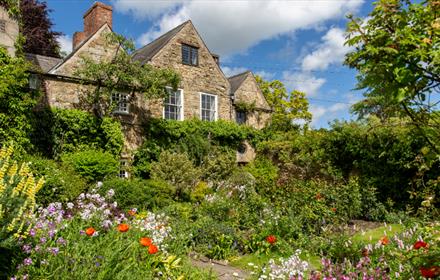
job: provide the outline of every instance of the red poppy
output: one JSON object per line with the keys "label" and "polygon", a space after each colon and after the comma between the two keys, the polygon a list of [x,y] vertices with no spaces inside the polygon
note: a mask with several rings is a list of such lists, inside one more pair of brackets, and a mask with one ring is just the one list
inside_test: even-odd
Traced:
{"label": "red poppy", "polygon": [[158,246],[156,246],[152,244],[151,244],[148,249],[148,253],[150,254],[154,254],[158,252],[159,251],[157,247]]}
{"label": "red poppy", "polygon": [[389,244],[390,241],[389,240],[387,236],[383,236],[380,240],[380,242],[382,245],[386,245]]}
{"label": "red poppy", "polygon": [[276,243],[277,239],[274,235],[270,235],[266,237],[266,241],[270,244],[272,244]]}
{"label": "red poppy", "polygon": [[438,276],[440,276],[440,267],[438,266],[434,266],[429,268],[423,267],[421,267],[420,270],[421,275],[426,278],[434,278]]}
{"label": "red poppy", "polygon": [[119,224],[117,227],[118,231],[121,232],[127,232],[129,229],[129,225],[127,224],[121,223],[123,224]]}
{"label": "red poppy", "polygon": [[417,250],[421,248],[426,248],[428,247],[428,243],[422,241],[418,241],[414,243],[413,248]]}
{"label": "red poppy", "polygon": [[140,244],[145,247],[148,247],[154,244],[152,244],[152,239],[147,237],[144,237],[140,238]]}
{"label": "red poppy", "polygon": [[88,236],[92,236],[95,232],[95,229],[92,227],[88,227],[90,228],[87,228],[85,232]]}

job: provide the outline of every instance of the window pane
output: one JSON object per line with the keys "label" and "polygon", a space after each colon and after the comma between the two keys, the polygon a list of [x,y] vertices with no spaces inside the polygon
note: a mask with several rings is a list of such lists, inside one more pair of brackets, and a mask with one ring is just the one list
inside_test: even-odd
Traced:
{"label": "window pane", "polygon": [[190,64],[191,60],[190,62],[190,47],[186,45],[182,45],[182,62],[186,64]]}
{"label": "window pane", "polygon": [[173,91],[171,89],[167,89],[168,93],[169,91],[169,96],[165,98],[164,103],[164,118],[166,119],[177,120],[181,120],[182,97],[182,92],[181,90]]}
{"label": "window pane", "polygon": [[216,111],[216,97],[211,95],[202,94],[201,97],[201,119],[204,120],[211,121],[215,121]]}
{"label": "window pane", "polygon": [[192,48],[191,51],[191,64],[194,65],[198,65],[198,49],[196,48]]}

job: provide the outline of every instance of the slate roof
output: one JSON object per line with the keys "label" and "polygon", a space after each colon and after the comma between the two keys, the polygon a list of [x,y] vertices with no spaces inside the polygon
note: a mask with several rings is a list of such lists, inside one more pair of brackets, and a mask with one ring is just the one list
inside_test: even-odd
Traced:
{"label": "slate roof", "polygon": [[33,70],[40,72],[46,73],[56,65],[62,61],[62,59],[60,58],[50,57],[41,55],[26,53],[25,56],[26,60],[28,60],[32,65]]}
{"label": "slate roof", "polygon": [[247,71],[230,77],[228,79],[229,82],[231,87],[231,95],[234,95],[236,91],[241,85],[245,80],[250,72],[251,71]]}
{"label": "slate roof", "polygon": [[187,21],[172,29],[153,41],[141,48],[137,50],[133,53],[133,59],[139,61],[143,64],[149,61],[181,30],[190,20]]}

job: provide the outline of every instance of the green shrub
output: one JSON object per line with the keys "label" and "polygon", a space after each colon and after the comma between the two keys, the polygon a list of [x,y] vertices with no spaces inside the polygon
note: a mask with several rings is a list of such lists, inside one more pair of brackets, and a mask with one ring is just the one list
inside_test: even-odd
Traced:
{"label": "green shrub", "polygon": [[236,157],[236,153],[234,150],[226,149],[222,149],[218,147],[213,147],[207,156],[203,159],[203,163],[201,167],[203,172],[203,178],[208,181],[223,181],[227,179],[237,168]]}
{"label": "green shrub", "polygon": [[200,202],[204,199],[206,195],[210,194],[214,191],[213,190],[206,182],[202,181],[200,181],[194,188],[190,194],[190,198],[192,202]]}
{"label": "green shrub", "polygon": [[67,165],[52,160],[34,156],[30,156],[25,159],[30,163],[30,167],[37,176],[44,176],[45,180],[45,183],[43,187],[38,193],[36,197],[38,204],[47,205],[53,202],[65,202],[74,200],[83,192],[87,189],[86,181],[78,174],[74,172],[73,168]]}
{"label": "green shrub", "polygon": [[195,186],[199,181],[201,172],[199,168],[195,167],[193,163],[186,154],[172,153],[168,151],[163,151],[159,157],[159,161],[152,164],[151,169],[151,178],[159,180],[165,180],[175,188],[177,197],[182,198],[187,195],[189,195],[189,193]]}
{"label": "green shrub", "polygon": [[34,113],[34,130],[32,134],[32,141],[41,154],[48,155],[58,158],[62,153],[70,153],[86,149],[102,149],[116,156],[118,156],[122,150],[123,144],[123,135],[121,125],[117,120],[108,117],[98,118],[88,112],[75,109],[44,109]]}
{"label": "green shrub", "polygon": [[133,179],[127,179],[116,178],[104,181],[102,186],[99,191],[103,196],[111,189],[115,191],[114,198],[117,202],[119,207],[123,209],[129,209],[133,208],[142,209],[153,209],[162,208],[172,203],[175,195],[173,187],[164,181],[149,179],[151,180]]}
{"label": "green shrub", "polygon": [[96,150],[86,150],[78,152],[62,155],[62,161],[67,164],[73,167],[75,171],[79,173],[85,179],[90,182],[102,180],[107,177],[113,176],[117,174],[119,170],[119,161],[115,159],[113,155],[109,153]]}
{"label": "green shrub", "polygon": [[276,183],[278,176],[278,171],[279,171],[278,167],[273,164],[268,158],[260,157],[255,160],[245,167],[245,170],[252,174],[256,181],[256,188],[257,192],[264,194],[273,194],[276,187]]}
{"label": "green shrub", "polygon": [[210,154],[218,147],[225,150],[235,151],[243,141],[247,140],[252,141],[258,138],[261,132],[246,126],[240,126],[235,123],[221,120],[214,122],[208,122],[195,119],[180,121],[174,121],[159,119],[150,119],[146,124],[144,128],[146,140],[136,154],[133,165],[137,175],[147,178],[150,174],[151,162],[158,161],[160,154],[163,150],[167,150],[179,153],[185,153],[198,166],[202,164]]}

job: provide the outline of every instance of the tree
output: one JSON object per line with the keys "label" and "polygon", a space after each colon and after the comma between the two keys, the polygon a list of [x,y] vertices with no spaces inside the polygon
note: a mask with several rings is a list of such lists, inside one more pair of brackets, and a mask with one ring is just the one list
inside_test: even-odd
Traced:
{"label": "tree", "polygon": [[57,38],[63,34],[61,33],[52,31],[53,23],[49,17],[50,9],[48,9],[46,2],[41,2],[38,0],[20,0],[20,32],[25,37],[25,41],[23,45],[23,51],[29,53],[44,55],[45,56],[60,57],[60,47]]}
{"label": "tree", "polygon": [[21,147],[25,147],[30,143],[28,135],[31,130],[30,117],[31,111],[36,103],[36,92],[29,91],[27,88],[28,82],[27,65],[23,58],[18,57],[14,58],[10,57],[5,49],[0,47],[0,143],[3,143],[12,141],[18,143]]}
{"label": "tree", "polygon": [[287,90],[283,83],[279,80],[267,81],[256,75],[256,79],[258,84],[270,107],[273,109],[271,126],[280,130],[286,130],[293,127],[294,122],[305,122],[307,125],[311,120],[312,116],[308,109],[309,103],[305,95],[305,93],[295,90],[288,94]]}
{"label": "tree", "polygon": [[358,78],[357,89],[364,90],[364,100],[352,107],[361,117],[370,114],[378,115],[383,121],[394,116],[409,116],[414,126],[421,131],[431,148],[438,153],[439,151],[434,142],[439,137],[440,126],[438,110],[440,87],[440,2],[436,0],[425,0],[418,3],[412,3],[408,0],[379,0],[369,17],[363,20],[350,16],[348,27],[347,45],[354,47],[353,51],[347,54],[345,64],[358,71],[357,80]]}
{"label": "tree", "polygon": [[74,74],[82,80],[84,84],[89,84],[87,92],[82,101],[83,108],[93,111],[96,117],[110,116],[115,106],[112,102],[112,95],[122,91],[129,94],[128,101],[134,100],[134,94],[143,94],[147,98],[158,98],[167,96],[166,86],[170,86],[176,90],[181,78],[177,73],[170,69],[159,69],[147,64],[142,64],[138,61],[133,61],[131,55],[134,50],[134,45],[132,41],[126,40],[123,36],[112,33],[108,33],[106,36],[107,49],[115,48],[115,53],[112,59],[105,61],[95,61],[93,58],[87,57],[82,58],[83,65]]}

